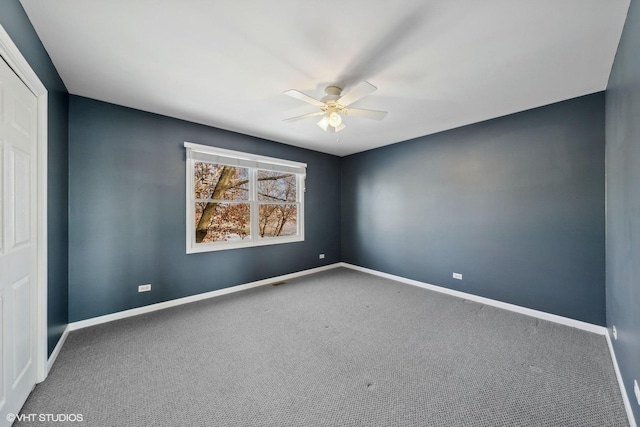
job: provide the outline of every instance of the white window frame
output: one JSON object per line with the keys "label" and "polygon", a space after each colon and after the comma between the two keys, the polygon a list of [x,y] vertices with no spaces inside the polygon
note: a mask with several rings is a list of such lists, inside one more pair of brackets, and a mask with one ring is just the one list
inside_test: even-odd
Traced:
{"label": "white window frame", "polygon": [[[306,163],[302,163],[285,160],[187,142],[183,142],[186,149],[186,254],[260,246],[304,241],[304,201],[306,170]],[[225,164],[249,169],[249,200],[251,215],[251,237],[238,241],[223,241],[200,243],[195,243],[195,218],[194,163],[201,161]],[[298,218],[297,223],[298,233],[294,236],[272,237],[258,238],[259,204],[256,195],[257,170],[272,170],[295,174],[298,211]]]}

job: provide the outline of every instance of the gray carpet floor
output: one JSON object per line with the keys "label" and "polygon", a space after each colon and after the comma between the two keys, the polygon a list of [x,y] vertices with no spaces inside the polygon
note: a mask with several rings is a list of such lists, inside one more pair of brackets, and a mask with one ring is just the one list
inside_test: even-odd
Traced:
{"label": "gray carpet floor", "polygon": [[[23,408],[22,414],[82,414],[84,422],[54,423],[50,425],[117,426],[536,426],[628,426],[605,337],[350,270],[340,268],[292,280],[278,286],[267,286],[71,332],[46,382],[38,385]],[[16,426],[40,426],[44,423],[16,422]]]}

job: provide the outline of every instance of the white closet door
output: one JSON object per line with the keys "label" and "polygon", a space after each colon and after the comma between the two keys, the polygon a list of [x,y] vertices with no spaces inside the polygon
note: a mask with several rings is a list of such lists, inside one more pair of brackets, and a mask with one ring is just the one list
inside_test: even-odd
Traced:
{"label": "white closet door", "polygon": [[12,415],[20,410],[36,382],[36,265],[36,230],[37,102],[36,98],[5,62],[0,58],[0,368],[0,426],[10,426]]}

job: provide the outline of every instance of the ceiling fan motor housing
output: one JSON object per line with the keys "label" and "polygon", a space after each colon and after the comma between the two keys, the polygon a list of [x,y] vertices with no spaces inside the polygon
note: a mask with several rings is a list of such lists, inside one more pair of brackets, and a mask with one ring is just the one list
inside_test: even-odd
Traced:
{"label": "ceiling fan motor housing", "polygon": [[342,89],[336,86],[328,86],[325,90],[325,96],[320,100],[327,105],[322,111],[333,112],[343,112],[346,108],[346,107],[336,102],[341,96]]}

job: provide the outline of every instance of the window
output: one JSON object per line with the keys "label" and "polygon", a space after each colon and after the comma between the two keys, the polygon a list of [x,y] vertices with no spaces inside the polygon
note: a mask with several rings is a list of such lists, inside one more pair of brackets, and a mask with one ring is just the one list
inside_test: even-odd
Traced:
{"label": "window", "polygon": [[306,164],[255,155],[185,142],[187,154],[187,253],[210,251],[300,241],[304,241],[304,182],[306,171]]}

